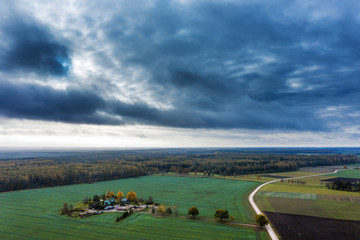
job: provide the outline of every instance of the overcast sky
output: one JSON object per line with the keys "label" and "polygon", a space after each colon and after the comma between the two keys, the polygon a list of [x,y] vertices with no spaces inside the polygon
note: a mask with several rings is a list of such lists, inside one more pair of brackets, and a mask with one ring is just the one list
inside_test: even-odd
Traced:
{"label": "overcast sky", "polygon": [[264,1],[248,0],[220,1],[201,0],[157,1],[43,1],[1,1],[0,9],[0,147],[189,147],[309,146],[359,146],[360,127],[360,1],[348,1]]}

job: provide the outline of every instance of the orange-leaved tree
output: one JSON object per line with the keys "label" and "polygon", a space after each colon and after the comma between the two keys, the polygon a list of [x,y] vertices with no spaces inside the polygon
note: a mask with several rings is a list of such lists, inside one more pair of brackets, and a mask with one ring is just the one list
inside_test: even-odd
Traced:
{"label": "orange-leaved tree", "polygon": [[119,199],[123,198],[124,195],[123,192],[119,191],[118,190],[117,197]]}
{"label": "orange-leaved tree", "polygon": [[114,192],[112,191],[107,194],[107,198],[111,198],[115,196]]}
{"label": "orange-leaved tree", "polygon": [[128,191],[126,198],[130,201],[132,201],[137,198],[137,196],[135,192],[134,191],[130,191],[129,193]]}

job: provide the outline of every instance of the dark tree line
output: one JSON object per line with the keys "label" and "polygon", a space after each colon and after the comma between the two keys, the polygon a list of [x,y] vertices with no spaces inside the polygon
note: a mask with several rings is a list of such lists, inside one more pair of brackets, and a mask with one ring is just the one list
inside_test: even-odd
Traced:
{"label": "dark tree line", "polygon": [[203,155],[203,154],[187,156],[173,156],[169,158],[158,159],[154,158],[148,161],[145,160],[141,161],[152,172],[170,172],[185,173],[197,171],[198,172],[205,172],[210,174],[233,175],[279,172],[284,171],[297,171],[300,167],[313,166],[342,165],[359,162],[359,158],[355,155],[322,155],[274,154],[257,154],[227,153],[219,153]]}
{"label": "dark tree line", "polygon": [[54,158],[48,159],[42,158],[38,158],[14,160],[4,160],[0,161],[0,192],[23,189],[85,183],[141,176],[149,174],[158,173],[175,172],[185,174],[191,172],[199,172],[207,174],[234,175],[265,173],[288,171],[294,171],[301,167],[310,166],[343,165],[360,162],[359,158],[355,155],[337,154],[326,154],[307,155],[295,154],[239,152],[223,151],[191,153],[166,153],[165,149],[164,151],[144,152],[134,152],[134,155],[120,155],[117,158],[115,153],[110,154],[104,153],[103,160],[99,160],[101,154],[97,153],[96,158],[89,154],[89,160],[86,160],[86,155]]}
{"label": "dark tree line", "polygon": [[359,183],[354,184],[349,181],[344,181],[336,180],[336,181],[328,183],[326,183],[326,185],[328,189],[344,191],[360,191],[360,188]]}
{"label": "dark tree line", "polygon": [[135,162],[110,161],[106,160],[98,162],[88,163],[60,162],[51,160],[12,160],[0,162],[0,192],[32,188],[55,186],[102,181],[124,178],[142,176],[147,174],[146,168]]}

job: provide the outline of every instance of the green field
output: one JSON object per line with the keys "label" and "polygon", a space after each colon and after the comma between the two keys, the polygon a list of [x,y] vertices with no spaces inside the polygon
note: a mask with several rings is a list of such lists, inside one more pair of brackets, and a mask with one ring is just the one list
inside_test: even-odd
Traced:
{"label": "green field", "polygon": [[97,239],[105,237],[109,239],[170,239],[184,238],[189,239],[230,239],[234,238],[247,239],[267,239],[266,233],[249,228],[227,226],[215,223],[168,217],[164,218],[159,218],[140,213],[130,217],[121,223],[115,223],[116,213],[90,217],[85,219],[74,219],[57,214],[64,202],[75,203],[87,196],[104,193],[108,190],[128,192],[133,189],[141,197],[146,198],[151,194],[156,201],[173,206],[178,206],[180,215],[186,215],[187,209],[194,205],[198,207],[201,217],[212,218],[216,209],[221,208],[227,209],[236,221],[253,223],[254,214],[247,200],[248,194],[258,183],[232,180],[205,178],[147,176],[143,177],[102,182],[90,184],[83,184],[41,189],[19,191],[0,194],[1,213],[0,218],[0,239],[57,239],[60,235],[62,239]]}
{"label": "green field", "polygon": [[[264,186],[259,192],[256,197],[256,201],[261,210],[275,212],[330,218],[353,220],[360,220],[360,192],[354,192],[342,191],[327,189],[327,188],[322,180],[334,177],[354,177],[358,174],[360,174],[360,170],[342,170],[335,174],[324,175],[312,177],[301,178],[300,180],[305,181],[305,184],[299,184],[286,180],[282,182],[277,182]],[[290,174],[294,176],[301,174]],[[289,174],[284,173],[285,176]]]}
{"label": "green field", "polygon": [[301,176],[314,175],[314,173],[313,172],[301,171],[293,171],[291,172],[283,172],[275,173],[271,173],[271,175],[274,175],[286,177],[297,177]]}
{"label": "green field", "polygon": [[[290,172],[279,172],[273,173],[259,174],[253,175],[255,174],[249,175],[242,175],[235,177],[226,177],[224,178],[229,178],[247,181],[254,181],[263,183],[277,179],[279,179],[279,177],[289,178],[296,177],[307,176],[316,174],[318,174],[313,172],[307,171],[292,171]],[[260,178],[257,177],[260,176]]]}
{"label": "green field", "polygon": [[303,215],[330,218],[352,220],[360,221],[360,203],[344,202],[337,201],[317,200],[300,199],[288,198],[277,198],[261,196],[262,197],[256,197],[256,202],[259,206],[261,210],[266,211]]}
{"label": "green field", "polygon": [[262,196],[267,197],[284,198],[290,198],[305,199],[309,199],[314,200],[318,199],[317,196],[317,194],[301,193],[297,193],[281,192],[269,192],[261,191],[257,194],[260,198]]}
{"label": "green field", "polygon": [[[299,171],[308,172],[312,172],[313,174],[318,173],[330,173],[336,171],[334,170],[343,169],[344,167],[344,165],[335,165],[331,166],[326,166],[308,167],[303,167],[299,168]],[[352,165],[348,165],[346,166],[350,166]]]}
{"label": "green field", "polygon": [[24,226],[17,226],[21,222],[15,221],[11,221],[0,227],[1,231],[1,239],[104,239],[137,239],[220,239],[268,239],[266,231],[255,231],[248,228],[236,227],[212,222],[200,221],[170,217],[162,218],[153,216],[149,214],[137,213],[119,223],[114,223],[114,214],[104,214],[95,218],[90,218],[82,220],[82,222],[72,219],[52,219],[45,222],[23,222]]}
{"label": "green field", "polygon": [[328,189],[325,185],[325,183],[321,184],[320,180],[329,178],[330,177],[334,177],[335,174],[329,175],[314,177],[298,179],[301,180],[306,181],[306,184],[289,183],[285,179],[283,183],[279,182],[272,183],[265,186],[260,190],[270,192],[281,192],[298,193],[317,194],[330,195],[349,196],[360,197],[360,192],[355,192],[341,191]]}
{"label": "green field", "polygon": [[349,196],[333,195],[329,195],[317,194],[318,199],[321,200],[329,200],[334,201],[347,202],[360,203],[360,196]]}
{"label": "green field", "polygon": [[349,169],[347,170],[341,170],[334,174],[327,175],[327,176],[336,177],[353,178],[360,178],[360,169]]}

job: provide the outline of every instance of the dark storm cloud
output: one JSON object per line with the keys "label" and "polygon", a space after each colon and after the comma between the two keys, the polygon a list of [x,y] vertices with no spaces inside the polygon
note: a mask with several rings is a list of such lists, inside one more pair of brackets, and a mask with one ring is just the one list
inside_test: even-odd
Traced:
{"label": "dark storm cloud", "polygon": [[[134,17],[116,18],[105,27],[115,50],[123,62],[146,69],[150,76],[149,84],[156,93],[160,89],[166,89],[168,98],[176,109],[188,110],[197,119],[203,119],[198,127],[222,127],[273,128],[321,130],[326,128],[327,122],[334,119],[323,119],[317,112],[337,104],[354,105],[360,91],[359,76],[359,53],[360,39],[356,29],[360,27],[357,15],[347,14],[352,5],[343,8],[339,7],[340,17],[334,19],[330,17],[323,20],[311,20],[307,12],[300,13],[301,17],[295,18],[286,15],[286,8],[292,4],[285,1],[279,1],[274,6],[258,3],[238,5],[233,3],[213,2],[194,4],[188,8],[180,8],[175,4],[157,2],[156,7],[144,10],[135,9],[129,15]],[[179,119],[185,119],[185,114]],[[274,59],[267,62],[267,58]],[[128,26],[131,23],[131,32]],[[338,8],[334,2],[333,7]]]}
{"label": "dark storm cloud", "polygon": [[3,21],[0,26],[4,37],[3,41],[7,43],[5,47],[1,48],[2,52],[0,55],[0,69],[3,71],[18,72],[20,71],[37,73],[43,75],[53,75],[62,76],[67,74],[71,61],[69,55],[69,50],[66,45],[54,37],[50,30],[45,26],[26,15],[15,12],[10,18]]}
{"label": "dark storm cloud", "polygon": [[52,88],[38,85],[28,84],[17,84],[1,81],[0,84],[0,113],[5,116],[19,118],[59,121],[77,123],[110,124],[115,124],[120,123],[120,121],[116,121],[103,116],[97,111],[106,106],[106,105],[103,99],[95,94],[87,91],[78,89],[56,90]]}
{"label": "dark storm cloud", "polygon": [[107,100],[93,93],[86,90],[68,88],[64,90],[54,89],[50,87],[33,84],[15,84],[4,81],[0,81],[0,114],[8,117],[24,119],[47,120],[74,123],[82,123],[114,125],[133,124],[148,124],[161,126],[195,128],[201,128],[205,126],[211,128],[224,128],[233,127],[233,122],[237,121],[239,125],[246,126],[249,128],[260,129],[277,128],[304,129],[308,128],[305,123],[296,122],[296,118],[301,116],[297,111],[293,113],[293,122],[291,123],[284,121],[278,119],[277,115],[285,112],[278,106],[272,106],[275,112],[271,114],[267,112],[266,116],[256,116],[256,112],[253,113],[249,112],[240,114],[235,112],[230,114],[225,111],[223,115],[218,115],[212,111],[205,112],[194,112],[193,109],[182,109],[162,110],[152,107],[145,103],[125,103],[118,100]]}
{"label": "dark storm cloud", "polygon": [[[350,113],[359,111],[360,85],[360,36],[358,32],[360,23],[357,11],[359,4],[353,0],[341,5],[336,2],[329,2],[330,11],[321,4],[309,5],[286,1],[274,1],[268,4],[261,1],[239,2],[209,1],[195,1],[190,4],[180,4],[174,1],[159,1],[147,2],[136,1],[129,4],[88,4],[87,27],[97,26],[87,37],[97,41],[98,35],[108,51],[97,52],[98,45],[86,46],[93,51],[91,55],[104,71],[116,68],[115,62],[120,62],[122,67],[140,70],[144,74],[130,81],[134,85],[151,96],[152,102],[140,95],[126,102],[111,98],[103,88],[119,82],[126,85],[126,80],[118,80],[116,75],[106,83],[100,78],[92,83],[94,87],[92,92],[76,89],[56,90],[35,85],[6,85],[9,89],[2,92],[1,100],[12,99],[17,104],[2,103],[0,112],[4,115],[13,117],[100,124],[144,124],[188,128],[238,128],[261,129],[326,130],[335,123],[351,124],[354,120],[346,117]],[[22,69],[48,74],[63,75],[68,71],[67,64],[70,60],[68,46],[57,39],[43,26],[35,22],[12,21],[6,32],[13,42],[0,58],[7,70]],[[109,17],[102,21],[92,17],[91,11],[104,13]],[[341,119],[331,109],[335,106],[347,106],[341,110]],[[153,102],[164,103],[167,107],[156,107]]]}

